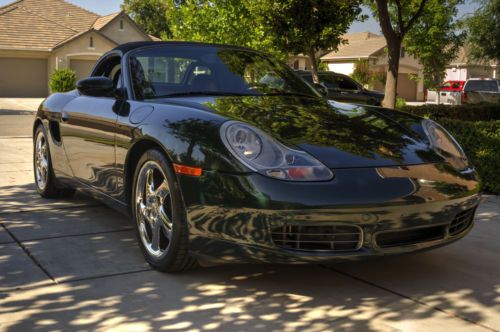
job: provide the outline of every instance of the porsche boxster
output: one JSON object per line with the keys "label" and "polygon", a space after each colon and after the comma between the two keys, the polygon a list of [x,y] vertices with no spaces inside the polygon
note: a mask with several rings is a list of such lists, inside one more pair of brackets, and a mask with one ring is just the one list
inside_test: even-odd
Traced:
{"label": "porsche boxster", "polygon": [[260,52],[233,46],[176,42],[137,42],[119,46],[98,59],[90,77],[79,81],[75,91],[51,94],[39,107],[33,129],[35,185],[40,195],[47,198],[69,196],[79,189],[126,214],[132,218],[145,259],[156,269],[169,272],[181,271],[194,266],[200,261],[229,262],[316,263],[411,252],[445,245],[465,236],[471,228],[480,193],[477,174],[455,139],[439,123],[390,109],[339,103],[327,99],[284,64]]}

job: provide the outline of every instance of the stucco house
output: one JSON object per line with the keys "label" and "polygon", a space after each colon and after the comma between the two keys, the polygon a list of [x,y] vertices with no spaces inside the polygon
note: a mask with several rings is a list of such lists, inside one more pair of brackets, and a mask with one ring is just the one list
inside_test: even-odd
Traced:
{"label": "stucco house", "polygon": [[104,53],[110,50],[119,44],[126,42],[152,40],[129,16],[122,12],[104,16],[99,15],[61,0],[18,0],[0,8],[0,97],[45,97],[48,93],[48,78],[53,71],[60,68],[70,68],[76,71],[77,79],[88,76],[96,60]]}
{"label": "stucco house", "polygon": [[480,61],[472,59],[468,54],[467,47],[461,47],[454,61],[446,66],[446,72],[445,81],[452,80],[462,80],[464,81],[470,78],[499,78],[498,69],[499,64],[493,61]]}
{"label": "stucco house", "polygon": [[[385,38],[380,35],[368,32],[348,33],[343,38],[347,39],[348,43],[340,46],[338,50],[330,52],[321,57],[321,61],[326,63],[330,71],[341,73],[349,76],[353,73],[356,60],[365,59],[369,60],[371,69],[375,72],[387,72],[388,68],[388,58],[385,49],[387,46]],[[401,51],[401,55],[399,71],[397,95],[409,101],[422,101],[424,98],[424,88],[422,80],[417,80],[411,79],[411,75],[422,78],[422,66],[416,58],[404,53],[404,46]],[[373,89],[383,91],[384,87],[381,82]]]}

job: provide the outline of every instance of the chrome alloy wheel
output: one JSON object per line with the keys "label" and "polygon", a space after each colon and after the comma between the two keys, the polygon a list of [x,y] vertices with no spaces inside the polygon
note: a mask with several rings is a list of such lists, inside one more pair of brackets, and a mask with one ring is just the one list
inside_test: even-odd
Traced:
{"label": "chrome alloy wheel", "polygon": [[159,164],[153,161],[147,161],[142,167],[139,173],[135,191],[135,207],[136,219],[141,240],[145,248],[150,255],[156,258],[162,258],[167,252],[171,243],[173,227],[171,194],[165,173]]}
{"label": "chrome alloy wheel", "polygon": [[49,164],[47,143],[46,138],[41,130],[36,137],[34,158],[35,158],[34,164],[35,168],[35,173],[37,185],[40,190],[44,190],[47,185],[48,178],[49,172]]}

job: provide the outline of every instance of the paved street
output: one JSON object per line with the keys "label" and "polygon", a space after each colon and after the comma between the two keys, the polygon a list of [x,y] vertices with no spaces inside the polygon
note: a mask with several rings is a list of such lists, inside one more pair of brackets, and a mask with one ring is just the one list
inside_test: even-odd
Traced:
{"label": "paved street", "polygon": [[[476,226],[468,237],[447,247],[414,255],[338,264],[333,266],[228,265],[202,268],[182,274],[168,275],[153,271],[144,263],[133,235],[130,222],[121,215],[95,201],[79,195],[70,200],[43,200],[34,191],[31,158],[31,140],[20,133],[12,134],[0,126],[0,181],[0,331],[92,331],[117,330],[276,331],[500,331],[500,197],[486,196],[476,216]],[[4,121],[6,115],[0,115],[0,123]]]}

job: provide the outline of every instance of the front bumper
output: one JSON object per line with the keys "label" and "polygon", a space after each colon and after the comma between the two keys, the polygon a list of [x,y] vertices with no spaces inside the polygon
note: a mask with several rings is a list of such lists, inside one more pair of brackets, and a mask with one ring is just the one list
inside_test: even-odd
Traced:
{"label": "front bumper", "polygon": [[[450,243],[466,235],[472,227],[472,219],[480,198],[478,177],[474,171],[460,173],[443,164],[427,164],[399,167],[337,169],[333,180],[326,182],[304,183],[280,181],[257,174],[229,174],[206,170],[200,178],[181,176],[179,181],[183,195],[190,232],[190,248],[194,255],[218,262],[246,262],[250,261],[284,263],[321,262],[403,253],[426,249]],[[345,226],[360,230],[359,244],[347,249],[332,243],[331,249],[311,249],[312,244],[305,249],[300,245],[292,246],[302,238],[292,235],[282,242],[276,239],[276,231],[332,226]],[[309,234],[306,239],[314,241]],[[461,220],[460,227],[455,225]],[[334,234],[333,239],[340,238]]]}

